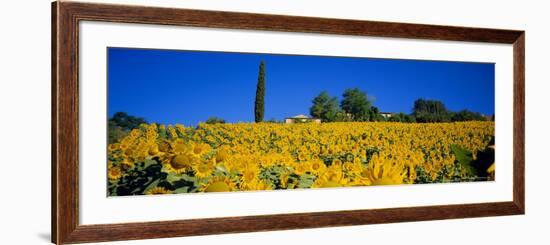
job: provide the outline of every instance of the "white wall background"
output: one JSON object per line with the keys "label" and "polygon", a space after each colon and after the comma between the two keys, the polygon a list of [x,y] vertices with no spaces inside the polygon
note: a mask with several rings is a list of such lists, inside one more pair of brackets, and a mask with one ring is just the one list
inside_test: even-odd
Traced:
{"label": "white wall background", "polygon": [[[112,243],[117,244],[245,244],[310,244],[314,243],[379,244],[502,244],[515,243],[544,244],[548,242],[546,234],[550,217],[549,177],[550,169],[547,146],[550,135],[547,125],[550,118],[547,109],[550,77],[548,72],[550,51],[550,31],[546,23],[550,21],[546,1],[514,1],[494,0],[480,1],[396,0],[374,1],[349,0],[327,1],[312,0],[226,1],[205,0],[183,1],[164,1],[127,0],[123,2],[166,4],[189,8],[359,19],[518,29],[527,30],[526,59],[526,171],[527,187],[526,192],[527,214],[523,216],[499,217],[331,228],[192,237]],[[46,0],[29,0],[25,1],[7,1],[0,9],[1,36],[0,41],[0,108],[2,116],[0,120],[0,181],[1,185],[0,218],[0,244],[48,244],[50,225],[50,3]]]}

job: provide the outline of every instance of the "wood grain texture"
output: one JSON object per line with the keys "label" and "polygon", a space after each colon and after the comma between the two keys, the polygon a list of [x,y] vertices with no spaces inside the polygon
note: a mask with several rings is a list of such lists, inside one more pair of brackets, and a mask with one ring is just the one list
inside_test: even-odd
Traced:
{"label": "wood grain texture", "polygon": [[[370,224],[507,215],[521,214],[525,213],[524,141],[525,83],[525,35],[523,31],[382,22],[320,18],[211,11],[205,11],[151,7],[96,4],[60,1],[52,4],[52,190],[52,242],[59,244],[155,238],[226,233]],[[210,28],[222,28],[346,35],[420,39],[513,44],[514,70],[514,154],[513,201],[504,202],[362,210],[217,218],[102,225],[79,225],[78,186],[79,113],[78,90],[78,48],[79,22],[84,20],[201,27]]]}
{"label": "wood grain texture", "polygon": [[55,243],[57,238],[57,205],[57,164],[57,100],[57,37],[57,3],[53,1],[51,11],[51,82],[51,107],[52,105],[51,114],[51,148],[52,152],[51,157],[51,215],[51,241]]}
{"label": "wood grain texture", "polygon": [[52,237],[57,244],[63,244],[78,225],[78,158],[79,152],[78,135],[78,69],[77,56],[78,52],[77,23],[74,13],[68,10],[64,2],[59,2],[52,7],[56,10],[55,30],[58,34],[54,37],[56,66],[54,71],[56,78],[53,97],[52,111],[56,113],[52,119],[54,143],[52,146],[53,168],[52,176],[56,179],[54,199],[56,220],[55,225],[52,229]]}
{"label": "wood grain texture", "polygon": [[75,13],[80,20],[101,20],[113,22],[189,26],[219,28],[244,29],[275,31],[298,32],[344,35],[368,36],[402,38],[480,42],[503,43],[513,43],[521,35],[521,31],[480,28],[445,26],[369,21],[308,17],[244,13],[196,10],[139,6],[91,4],[92,3],[62,2],[69,11]]}
{"label": "wood grain texture", "polygon": [[510,202],[498,203],[453,205],[422,207],[364,210],[291,214],[253,216],[171,221],[103,225],[93,225],[81,226],[71,234],[70,242],[78,242],[147,239],[170,237],[229,233],[311,228],[388,223],[418,221],[440,219],[448,219],[508,215],[518,214],[519,210],[517,206]]}
{"label": "wood grain texture", "polygon": [[525,33],[524,33],[514,42],[513,49],[513,58],[514,62],[513,66],[514,82],[514,102],[513,115],[514,119],[513,146],[513,167],[514,171],[513,176],[513,191],[514,195],[513,200],[523,213],[525,212]]}

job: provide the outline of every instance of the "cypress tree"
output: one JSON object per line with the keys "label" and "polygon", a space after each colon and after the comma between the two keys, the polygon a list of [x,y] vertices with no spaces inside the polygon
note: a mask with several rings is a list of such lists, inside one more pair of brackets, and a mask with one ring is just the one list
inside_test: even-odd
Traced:
{"label": "cypress tree", "polygon": [[254,110],[255,118],[255,122],[262,122],[264,118],[264,110],[265,88],[265,65],[263,61],[261,61],[259,68],[259,73],[257,83],[256,95],[255,100],[255,106]]}

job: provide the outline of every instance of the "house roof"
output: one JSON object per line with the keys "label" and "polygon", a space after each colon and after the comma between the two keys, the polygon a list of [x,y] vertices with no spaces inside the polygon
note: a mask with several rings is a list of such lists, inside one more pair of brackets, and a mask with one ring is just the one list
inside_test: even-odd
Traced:
{"label": "house roof", "polygon": [[310,117],[306,115],[300,114],[301,115],[297,115],[290,117],[285,118],[288,119],[305,119],[314,120],[318,120],[318,118]]}
{"label": "house roof", "polygon": [[297,115],[289,118],[302,119],[309,119],[311,118],[305,115],[301,114],[299,115]]}

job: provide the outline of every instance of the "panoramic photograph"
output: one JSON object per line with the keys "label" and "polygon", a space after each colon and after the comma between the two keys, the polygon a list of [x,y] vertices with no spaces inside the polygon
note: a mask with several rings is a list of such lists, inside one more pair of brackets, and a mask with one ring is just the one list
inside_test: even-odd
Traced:
{"label": "panoramic photograph", "polygon": [[493,181],[495,177],[495,68],[494,63],[414,60],[258,53],[143,49],[108,47],[107,52],[108,121],[107,144],[107,197],[120,196],[329,188],[351,188],[359,186],[372,186]]}

